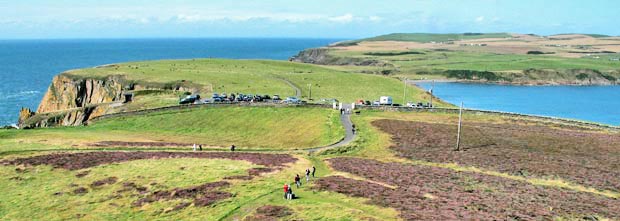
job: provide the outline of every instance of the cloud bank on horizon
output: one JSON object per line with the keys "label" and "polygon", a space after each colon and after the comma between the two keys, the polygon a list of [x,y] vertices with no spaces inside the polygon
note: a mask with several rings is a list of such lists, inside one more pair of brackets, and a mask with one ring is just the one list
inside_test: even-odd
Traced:
{"label": "cloud bank on horizon", "polygon": [[214,0],[210,1],[186,0],[175,1],[151,0],[140,0],[130,1],[110,0],[103,2],[92,0],[39,0],[17,1],[0,0],[0,38],[8,39],[17,38],[130,38],[153,37],[304,37],[327,38],[357,38],[397,32],[457,33],[470,32],[498,32],[531,33],[546,35],[561,33],[591,33],[613,35],[620,35],[618,27],[620,0],[600,0],[593,2],[577,0],[470,0],[466,1],[452,0],[400,0],[388,1],[350,0],[284,1],[268,0],[260,1],[242,0],[234,1]]}

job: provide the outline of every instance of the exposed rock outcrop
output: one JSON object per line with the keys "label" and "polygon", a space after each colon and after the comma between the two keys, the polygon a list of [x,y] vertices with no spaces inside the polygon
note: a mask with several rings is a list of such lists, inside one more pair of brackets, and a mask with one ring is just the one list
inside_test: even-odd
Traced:
{"label": "exposed rock outcrop", "polygon": [[164,83],[156,83],[144,82],[140,85],[133,81],[127,79],[121,75],[112,75],[100,78],[93,77],[75,76],[68,73],[64,73],[54,77],[36,112],[26,108],[22,109],[18,121],[18,127],[26,129],[30,128],[60,126],[76,126],[83,125],[89,120],[96,117],[121,111],[121,109],[116,109],[124,99],[124,91],[155,90],[193,91],[201,85],[196,85],[191,82],[183,81]]}
{"label": "exposed rock outcrop", "polygon": [[26,119],[18,124],[19,128],[24,129],[28,129],[44,127],[63,126],[79,126],[84,124],[88,120],[94,117],[101,116],[105,112],[106,108],[99,106],[90,106],[92,107],[77,108],[69,110],[45,113],[38,113]]}
{"label": "exposed rock outcrop", "polygon": [[36,112],[30,110],[25,108],[20,111],[20,116],[18,120],[18,127],[26,129],[29,128],[59,126],[76,126],[81,125],[89,119],[95,117],[105,114],[109,105],[99,106],[103,104],[122,100],[124,85],[131,85],[125,81],[123,77],[117,75],[99,79],[78,77],[64,73],[54,77]]}
{"label": "exposed rock outcrop", "polygon": [[117,101],[121,99],[123,86],[123,78],[120,76],[110,76],[104,79],[97,79],[89,78],[87,79],[74,77],[67,74],[62,74],[55,76],[48,90],[44,96],[37,110],[37,113],[43,113],[76,108],[85,107],[89,105]]}
{"label": "exposed rock outcrop", "polygon": [[20,111],[17,125],[19,126],[17,127],[22,127],[19,125],[23,125],[27,122],[25,121],[35,115],[35,112],[34,112],[28,108],[23,108],[22,106],[22,108]]}
{"label": "exposed rock outcrop", "polygon": [[297,62],[314,64],[325,65],[343,65],[366,66],[380,66],[382,67],[387,66],[391,66],[391,64],[376,60],[365,59],[348,57],[344,57],[332,56],[329,52],[334,49],[324,48],[312,48],[300,52],[289,60]]}

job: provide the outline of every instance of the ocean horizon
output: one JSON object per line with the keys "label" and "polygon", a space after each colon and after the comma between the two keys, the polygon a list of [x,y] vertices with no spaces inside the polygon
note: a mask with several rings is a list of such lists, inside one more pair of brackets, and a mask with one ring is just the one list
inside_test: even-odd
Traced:
{"label": "ocean horizon", "polygon": [[54,76],[67,70],[91,67],[108,64],[136,61],[171,59],[214,58],[237,59],[259,59],[286,60],[300,51],[305,49],[323,46],[344,39],[312,38],[120,38],[116,39],[6,39],[0,40],[0,76],[5,81],[0,86],[0,125],[16,124],[20,108],[25,107],[35,110]]}

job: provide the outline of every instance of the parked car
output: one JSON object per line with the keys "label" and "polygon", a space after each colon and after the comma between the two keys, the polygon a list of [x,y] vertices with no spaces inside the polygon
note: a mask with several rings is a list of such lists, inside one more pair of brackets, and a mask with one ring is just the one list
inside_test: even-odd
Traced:
{"label": "parked car", "polygon": [[276,94],[276,96],[275,94],[272,98],[272,100],[277,101],[281,100],[280,96]]}
{"label": "parked car", "polygon": [[297,104],[301,103],[301,100],[296,97],[287,97],[285,101],[284,102],[288,104]]}
{"label": "parked car", "polygon": [[374,106],[378,106],[381,105],[380,101],[373,101],[372,105]]}
{"label": "parked car", "polygon": [[179,104],[191,104],[195,102],[200,99],[200,96],[198,95],[189,95],[184,98],[180,99]]}

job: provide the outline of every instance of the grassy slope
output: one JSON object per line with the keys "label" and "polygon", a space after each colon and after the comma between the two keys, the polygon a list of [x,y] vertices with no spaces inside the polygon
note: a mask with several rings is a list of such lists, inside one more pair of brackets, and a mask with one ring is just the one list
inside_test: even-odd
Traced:
{"label": "grassy slope", "polygon": [[[189,207],[178,212],[162,213],[158,211],[175,206],[178,202],[158,202],[140,209],[132,209],[126,205],[136,199],[129,197],[124,197],[119,199],[105,200],[112,192],[119,188],[118,184],[100,188],[83,196],[65,195],[59,197],[53,196],[54,192],[72,190],[68,185],[73,182],[82,186],[95,180],[110,176],[117,176],[123,181],[129,180],[145,185],[155,180],[159,183],[168,183],[167,187],[181,187],[237,173],[244,168],[253,166],[225,160],[195,160],[191,159],[155,161],[138,161],[98,167],[93,169],[87,177],[80,179],[73,177],[78,171],[68,173],[61,170],[51,170],[47,167],[30,168],[27,173],[19,173],[11,166],[0,166],[1,177],[23,177],[25,181],[18,181],[6,179],[0,181],[0,189],[4,190],[2,197],[10,200],[11,203],[0,204],[1,217],[18,218],[28,216],[50,219],[60,219],[69,217],[79,213],[91,213],[102,219],[210,219],[239,220],[253,213],[256,208],[265,205],[281,205],[293,208],[294,214],[289,219],[315,220],[319,219],[342,220],[356,220],[372,218],[383,220],[397,219],[397,212],[392,209],[367,205],[364,198],[354,198],[330,192],[312,191],[307,184],[294,192],[302,198],[294,201],[285,201],[281,199],[281,187],[284,182],[291,182],[293,176],[314,165],[318,168],[318,176],[340,175],[360,179],[365,179],[345,173],[333,171],[323,161],[332,157],[351,156],[443,168],[470,173],[478,173],[506,178],[547,188],[566,188],[578,191],[597,191],[549,178],[527,178],[461,165],[432,163],[395,157],[392,151],[387,148],[390,144],[390,136],[371,126],[370,122],[376,119],[394,119],[455,124],[458,118],[455,114],[431,113],[394,113],[370,111],[364,111],[362,115],[353,117],[358,129],[358,137],[352,145],[334,150],[319,156],[297,155],[299,161],[279,172],[269,174],[248,182],[237,182],[225,190],[235,194],[235,199],[221,202],[212,207],[204,208]],[[468,115],[464,116],[470,122],[515,123],[513,118],[483,115]],[[44,211],[57,211],[58,217],[32,210],[23,215],[17,211],[40,207]],[[123,123],[119,120],[111,122],[101,122],[93,127],[103,127],[111,129]],[[189,165],[187,173],[176,168]],[[36,203],[39,198],[43,199],[46,208]],[[27,192],[36,192],[30,197],[24,198]],[[120,208],[110,206],[109,203],[121,204]],[[208,114],[206,118],[222,116],[215,114]],[[58,205],[76,205],[67,209]],[[59,180],[51,185],[47,185],[52,180]],[[97,135],[97,130],[93,130],[92,136]],[[136,127],[130,126],[134,130],[141,130]],[[256,122],[261,125],[266,122]],[[29,145],[16,143],[14,145]],[[3,158],[14,157],[10,155]]]}
{"label": "grassy slope", "polygon": [[343,52],[335,51],[333,54],[337,56],[352,57],[359,57],[369,59],[379,59],[394,64],[404,72],[418,70],[467,70],[490,71],[499,71],[522,70],[531,68],[542,69],[581,69],[585,68],[601,70],[614,70],[618,69],[618,62],[610,61],[607,59],[567,58],[548,56],[532,55],[499,54],[481,53],[477,53],[454,51],[443,51],[419,50],[425,54],[415,54],[392,56],[372,56],[364,55],[365,52],[353,52],[349,51]]}
{"label": "grassy slope", "polygon": [[[6,131],[0,132],[3,142],[37,144],[35,143],[49,144],[53,146],[68,146],[77,145],[82,146],[101,141],[124,141],[192,143],[200,143],[213,146],[227,147],[234,144],[243,149],[287,149],[316,147],[331,144],[341,139],[344,135],[337,111],[321,108],[288,107],[284,108],[264,107],[210,107],[188,110],[159,112],[142,115],[122,117],[101,120],[90,126],[82,127],[74,127],[54,128],[20,131]],[[2,151],[16,150],[24,145],[13,147],[7,145]]]}
{"label": "grassy slope", "polygon": [[[332,70],[314,65],[303,64],[281,61],[201,59],[196,60],[175,60],[140,62],[119,64],[118,69],[113,67],[82,69],[69,71],[66,73],[80,77],[104,77],[110,75],[125,75],[131,80],[144,84],[154,83],[163,84],[184,80],[198,86],[203,95],[209,96],[212,91],[217,92],[263,94],[278,94],[282,96],[295,96],[295,91],[283,79],[289,80],[300,88],[304,98],[309,95],[308,84],[312,84],[312,97],[316,99],[323,98],[336,98],[345,102],[352,102],[358,99],[377,100],[380,96],[387,95],[397,97],[402,97],[402,83],[395,79],[373,75],[362,75]],[[407,100],[424,100],[424,93],[417,89],[410,87]]]}
{"label": "grassy slope", "polygon": [[[209,207],[196,207],[192,206],[176,212],[162,213],[183,201],[160,201],[136,208],[129,205],[138,198],[130,192],[116,198],[108,198],[116,195],[116,191],[122,188],[121,182],[133,182],[141,186],[148,186],[150,190],[166,190],[176,187],[183,187],[222,180],[225,176],[245,174],[245,169],[257,166],[241,161],[210,159],[206,160],[192,159],[140,160],[90,168],[90,174],[80,179],[74,176],[81,171],[68,172],[61,169],[54,170],[46,166],[36,167],[25,173],[16,172],[13,167],[0,167],[0,174],[4,177],[22,177],[20,181],[4,179],[0,182],[0,196],[4,199],[0,203],[0,217],[11,219],[34,219],[57,220],[75,219],[78,214],[86,214],[85,219],[106,220],[237,220],[252,213],[255,208],[264,205],[282,205],[292,208],[295,214],[287,218],[309,220],[325,219],[336,220],[353,220],[368,219],[395,220],[397,214],[393,209],[377,207],[364,204],[364,200],[326,192],[316,192],[309,189],[306,184],[300,189],[295,189],[295,193],[302,198],[294,201],[286,201],[282,199],[281,186],[296,174],[311,166],[313,162],[302,158],[299,162],[279,172],[268,174],[250,181],[233,181],[231,186],[222,190],[235,194],[234,199],[228,199]],[[115,184],[89,189],[88,193],[80,196],[71,193],[55,196],[55,192],[70,192],[75,188],[70,185],[87,186],[94,181],[111,176],[119,177],[119,181]],[[319,166],[319,176],[325,176],[328,171],[323,171],[323,167]]]}
{"label": "grassy slope", "polygon": [[[588,57],[578,58],[569,58],[547,55],[499,54],[486,52],[446,51],[438,51],[426,49],[412,49],[412,51],[420,52],[424,54],[408,54],[400,55],[396,52],[404,51],[362,51],[334,50],[330,51],[330,55],[343,59],[352,58],[381,61],[393,65],[393,67],[355,66],[325,66],[335,70],[353,72],[371,72],[378,73],[384,70],[392,70],[396,77],[406,77],[414,79],[422,79],[445,78],[441,72],[448,70],[466,70],[499,72],[498,74],[509,79],[527,79],[531,77],[523,75],[515,76],[503,72],[518,72],[528,69],[551,69],[555,70],[578,69],[592,69],[604,72],[617,71],[608,75],[616,78],[620,78],[619,70],[620,64],[616,61],[611,61],[610,58],[618,58],[619,54],[601,55],[599,60]],[[415,33],[411,34],[397,33],[353,41],[351,42],[372,41],[408,41],[424,43],[463,39],[463,40],[487,38],[498,38],[511,37],[507,33],[492,33],[480,35],[446,34],[433,34]],[[570,76],[561,74],[550,76],[537,76],[542,78],[532,80],[576,80],[575,76]],[[376,56],[368,52],[390,54],[396,54],[391,56]]]}

